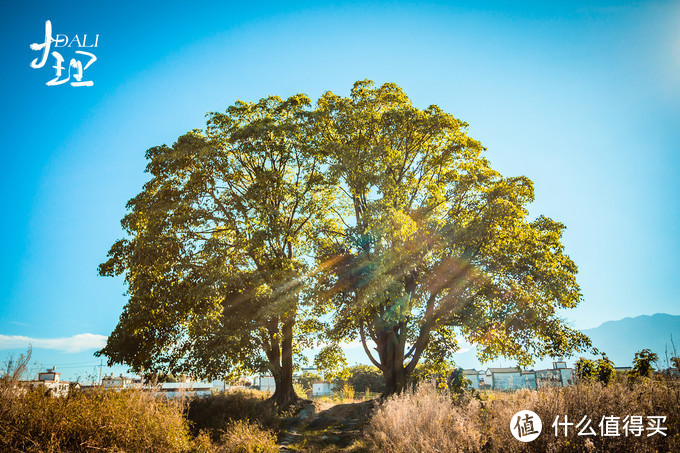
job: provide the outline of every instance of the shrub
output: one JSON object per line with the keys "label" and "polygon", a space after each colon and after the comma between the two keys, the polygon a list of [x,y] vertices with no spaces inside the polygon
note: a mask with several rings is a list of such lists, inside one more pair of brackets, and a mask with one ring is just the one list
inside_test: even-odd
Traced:
{"label": "shrub", "polygon": [[678,371],[680,371],[680,358],[678,357],[672,357],[671,359],[671,363],[674,368]]}
{"label": "shrub", "polygon": [[425,363],[417,365],[411,377],[411,385],[416,386],[422,383],[428,382],[436,384],[436,386],[443,389],[448,388],[450,392],[458,393],[462,393],[470,386],[471,382],[465,375],[463,369],[445,361],[434,362],[426,361]]}
{"label": "shrub", "polygon": [[333,387],[335,391],[341,391],[347,384],[353,388],[356,392],[363,393],[383,393],[385,386],[384,377],[377,367],[366,365],[357,365],[346,369],[341,373],[344,378],[335,378]]}
{"label": "shrub", "polygon": [[344,385],[339,389],[338,394],[342,400],[354,400],[355,392],[354,388],[348,383],[344,383]]}
{"label": "shrub", "polygon": [[607,386],[614,379],[615,375],[614,363],[603,353],[601,358],[596,361],[589,360],[582,357],[575,363],[575,373],[577,382],[584,384],[593,381],[598,381]]}
{"label": "shrub", "polygon": [[197,397],[189,400],[186,407],[186,416],[190,423],[192,434],[197,435],[202,431],[207,432],[213,440],[219,440],[221,433],[225,430],[235,421],[240,420],[253,422],[257,421],[269,428],[276,428],[278,421],[276,411],[269,405],[265,403],[266,395],[262,392],[251,390],[236,390],[217,394],[205,397]]}
{"label": "shrub", "polygon": [[448,378],[448,387],[451,392],[459,393],[463,393],[466,389],[470,387],[471,381],[466,377],[462,368],[455,368],[451,373]]}

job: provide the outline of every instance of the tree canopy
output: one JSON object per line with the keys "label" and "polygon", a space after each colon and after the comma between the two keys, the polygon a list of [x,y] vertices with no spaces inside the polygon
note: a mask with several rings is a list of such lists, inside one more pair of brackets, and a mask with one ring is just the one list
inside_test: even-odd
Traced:
{"label": "tree canopy", "polygon": [[565,225],[543,216],[530,220],[527,209],[534,196],[532,181],[525,177],[504,177],[490,167],[481,144],[466,134],[467,125],[434,105],[418,110],[397,85],[357,81],[348,98],[326,92],[313,107],[307,95],[295,95],[286,100],[271,96],[256,103],[238,102],[224,113],[211,113],[205,131],[194,130],[180,137],[173,146],[158,146],[147,151],[149,179],[140,193],[128,203],[129,212],[121,222],[128,236],[114,244],[99,272],[103,275],[125,275],[130,297],[119,323],[100,354],[138,370],[193,373],[208,377],[232,372],[269,370],[277,380],[275,403],[284,405],[295,399],[292,383],[293,353],[311,344],[309,334],[316,333],[328,346],[318,357],[322,366],[340,360],[342,342],[360,339],[369,358],[384,376],[387,393],[402,391],[419,361],[435,367],[451,358],[460,337],[478,346],[482,360],[505,355],[527,365],[534,357],[566,355],[589,345],[587,338],[560,319],[558,309],[575,307],[582,298],[575,277],[577,269],[560,242]]}
{"label": "tree canopy", "polygon": [[561,356],[590,345],[588,339],[560,319],[557,309],[575,307],[582,298],[575,277],[578,268],[564,252],[560,239],[565,226],[544,216],[529,220],[527,206],[534,198],[533,183],[526,177],[503,177],[489,166],[480,143],[466,135],[467,125],[434,105],[422,110],[415,107],[395,83],[375,87],[371,81],[357,82],[348,98],[326,92],[318,102],[318,121],[323,124],[321,144],[329,155],[329,172],[343,190],[339,205],[349,208],[338,212],[345,228],[325,244],[324,257],[336,263],[321,275],[317,300],[321,311],[333,316],[326,333],[335,342],[360,339],[372,363],[384,373],[388,393],[402,390],[420,359],[441,364],[455,352],[460,336],[479,347],[482,360],[502,356],[516,359],[521,364],[531,364],[534,357]]}
{"label": "tree canopy", "polygon": [[270,371],[278,384],[274,402],[284,405],[296,397],[292,387],[293,354],[300,336],[294,336],[300,291],[308,265],[303,256],[311,252],[317,231],[326,221],[325,204],[332,201],[332,192],[324,182],[319,154],[306,145],[308,131],[306,115],[311,102],[305,95],[296,95],[284,101],[272,96],[255,103],[238,102],[224,113],[210,113],[206,132],[195,130],[179,138],[172,147],[160,146],[147,151],[147,171],[153,176],[140,193],[127,204],[129,212],[121,222],[129,237],[113,244],[107,261],[99,267],[102,275],[125,274],[130,297],[118,325],[100,353],[109,357],[109,362],[125,363],[137,370],[195,373],[210,378],[230,372]]}

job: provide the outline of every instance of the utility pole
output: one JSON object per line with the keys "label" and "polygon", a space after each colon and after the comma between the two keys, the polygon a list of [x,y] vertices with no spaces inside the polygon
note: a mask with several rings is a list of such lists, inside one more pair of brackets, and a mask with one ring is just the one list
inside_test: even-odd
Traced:
{"label": "utility pole", "polygon": [[100,387],[102,383],[102,375],[103,359],[100,359],[100,365],[99,382]]}

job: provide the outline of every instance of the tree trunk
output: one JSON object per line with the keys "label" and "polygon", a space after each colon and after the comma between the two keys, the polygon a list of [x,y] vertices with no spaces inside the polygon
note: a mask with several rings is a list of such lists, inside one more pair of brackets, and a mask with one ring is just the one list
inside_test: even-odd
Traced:
{"label": "tree trunk", "polygon": [[388,396],[401,393],[407,389],[409,378],[403,366],[398,366],[394,367],[388,367],[386,371],[383,372],[385,383],[385,390],[382,396]]}
{"label": "tree trunk", "polygon": [[300,399],[295,392],[293,385],[292,368],[290,368],[290,373],[286,372],[285,367],[282,367],[282,373],[274,377],[275,383],[275,393],[267,400],[271,405],[278,409],[284,409],[298,401]]}
{"label": "tree trunk", "polygon": [[385,391],[383,396],[402,393],[407,387],[409,383],[410,374],[404,366],[404,347],[403,343],[399,341],[398,328],[388,330],[384,335],[381,335],[377,342],[381,364],[384,366],[383,373],[385,384]]}
{"label": "tree trunk", "polygon": [[293,385],[293,328],[295,321],[294,315],[287,318],[283,321],[281,335],[282,333],[281,350],[281,364],[280,371],[274,374],[275,386],[275,392],[267,401],[278,409],[285,409],[290,405],[295,403],[300,399],[295,392]]}

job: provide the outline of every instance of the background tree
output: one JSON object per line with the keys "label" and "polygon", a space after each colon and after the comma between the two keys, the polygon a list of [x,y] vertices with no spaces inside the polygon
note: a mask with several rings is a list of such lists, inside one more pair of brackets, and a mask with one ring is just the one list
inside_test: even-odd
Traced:
{"label": "background tree", "polygon": [[109,357],[109,363],[123,363],[138,371],[176,373],[189,372],[201,377],[221,377],[227,374],[263,371],[271,372],[277,385],[270,402],[282,407],[298,399],[293,388],[293,356],[296,349],[304,346],[305,330],[297,323],[302,287],[308,267],[304,257],[311,252],[317,233],[324,221],[327,202],[332,204],[332,193],[323,182],[320,157],[307,144],[309,98],[299,94],[284,101],[272,96],[255,103],[238,102],[223,113],[210,113],[206,132],[195,130],[179,138],[172,147],[160,146],[147,150],[148,170],[152,177],[140,193],[127,204],[129,212],[121,222],[129,237],[116,242],[109,253],[109,260],[100,266],[100,275],[124,274],[130,297],[118,324],[99,354]]}
{"label": "background tree", "polygon": [[597,374],[597,364],[591,360],[587,359],[581,356],[574,366],[574,370],[575,376],[578,381],[589,381],[593,379]]}
{"label": "background tree", "polygon": [[674,357],[672,358],[671,359],[671,365],[674,367],[676,371],[680,372],[680,357]]}
{"label": "background tree", "polygon": [[313,388],[312,384],[317,381],[321,381],[322,379],[320,375],[316,373],[310,372],[303,372],[296,380],[304,390],[309,390]]}
{"label": "background tree", "polygon": [[614,378],[616,374],[614,367],[614,364],[604,353],[601,358],[597,362],[597,377],[598,381],[603,383],[604,385],[608,385]]}
{"label": "background tree", "polygon": [[472,383],[465,375],[463,367],[456,367],[447,379],[447,386],[450,391],[457,393],[461,393],[468,389]]}
{"label": "background tree", "polygon": [[357,365],[347,368],[342,378],[334,380],[334,387],[341,390],[346,385],[351,386],[356,392],[361,393],[369,392],[380,393],[384,391],[385,386],[382,374],[376,367],[368,365]]}
{"label": "background tree", "polygon": [[385,386],[380,371],[375,367],[367,365],[358,365],[350,368],[350,376],[347,381],[357,392],[363,393],[367,392],[378,393],[383,393]]}
{"label": "background tree", "polygon": [[644,349],[634,354],[633,367],[631,375],[634,377],[640,376],[641,377],[651,377],[654,371],[653,365],[652,364],[658,361],[658,355],[650,350],[648,349]]}
{"label": "background tree", "polygon": [[422,382],[429,382],[440,388],[448,388],[452,391],[457,393],[461,392],[471,384],[471,381],[465,377],[463,369],[448,361],[444,361],[441,363],[419,363],[415,368],[411,376],[411,384],[415,387]]}
{"label": "background tree", "polygon": [[3,363],[0,372],[0,391],[6,390],[19,381],[25,379],[27,374],[29,373],[29,366],[32,355],[32,346],[30,343],[26,352],[27,353],[22,353],[16,358],[14,354],[10,354]]}
{"label": "background tree", "polygon": [[319,99],[315,120],[320,149],[329,156],[329,170],[344,192],[334,211],[344,228],[327,237],[320,260],[331,264],[320,274],[317,297],[319,313],[331,314],[326,336],[335,343],[359,338],[370,360],[383,374],[388,394],[403,390],[420,359],[441,365],[455,353],[459,336],[477,345],[482,361],[501,356],[515,359],[522,365],[532,364],[535,357],[562,356],[587,347],[590,341],[581,333],[568,327],[557,314],[559,309],[575,307],[582,298],[575,277],[578,268],[564,253],[560,240],[565,226],[542,215],[531,221],[526,206],[534,199],[533,184],[527,177],[502,178],[482,155],[483,146],[466,135],[466,124],[433,105],[424,110],[417,109],[397,85],[388,83],[376,88],[370,80],[356,83],[347,99],[328,92]]}

